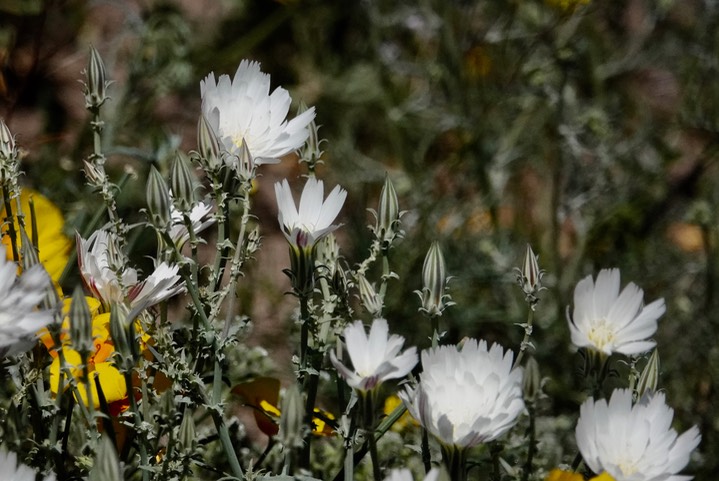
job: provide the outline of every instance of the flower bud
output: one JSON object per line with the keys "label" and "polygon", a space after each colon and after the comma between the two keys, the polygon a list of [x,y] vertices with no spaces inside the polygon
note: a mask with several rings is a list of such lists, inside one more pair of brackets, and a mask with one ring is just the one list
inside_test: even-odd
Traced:
{"label": "flower bud", "polygon": [[191,410],[189,408],[185,408],[179,432],[179,439],[180,445],[183,449],[193,451],[197,443],[195,425]]}
{"label": "flower bud", "polygon": [[183,212],[189,212],[194,204],[194,191],[193,176],[188,163],[184,157],[178,153],[175,157],[171,165],[170,182],[170,187],[172,191],[174,204],[177,209]]}
{"label": "flower bud", "polygon": [[380,201],[376,217],[375,235],[382,243],[387,245],[383,248],[388,248],[394,238],[401,235],[401,231],[399,231],[400,215],[398,199],[396,192],[388,174],[380,194]]}
{"label": "flower bud", "polygon": [[111,305],[110,322],[110,332],[116,352],[121,356],[117,363],[120,372],[130,370],[134,364],[133,359],[133,353],[134,335],[130,338],[131,330],[126,324],[125,319],[125,313],[121,312],[121,307],[116,304]]}
{"label": "flower bud", "polygon": [[657,389],[658,385],[660,364],[658,354],[658,349],[655,348],[652,353],[646,365],[640,375],[636,388],[636,394],[638,401],[647,395],[652,395]]}
{"label": "flower bud", "polygon": [[[244,138],[243,139],[239,151],[239,155],[233,160],[237,163],[233,164],[241,182],[251,182],[255,175],[254,170],[254,159]],[[253,188],[250,184],[250,190]]]}
{"label": "flower bud", "polygon": [[91,186],[98,186],[102,185],[105,181],[105,174],[92,163],[85,160],[83,160],[84,166],[84,171],[88,181]]}
{"label": "flower bud", "polygon": [[441,316],[444,309],[454,304],[450,299],[449,295],[445,294],[447,280],[446,267],[444,258],[438,243],[435,240],[432,244],[426,256],[423,267],[423,286],[422,291],[416,291],[422,301],[421,311],[432,317]]}
{"label": "flower bud", "polygon": [[214,170],[220,168],[222,157],[222,153],[219,141],[214,130],[203,114],[198,121],[197,135],[198,151],[199,159],[208,170]]}
{"label": "flower bud", "polygon": [[[309,136],[299,152],[299,163],[307,163],[309,172],[312,173],[315,171],[317,165],[323,163],[321,159],[323,152],[320,148],[323,140],[319,138],[319,128],[314,120],[308,125]],[[297,114],[298,116],[308,110],[307,106],[304,102],[300,102],[300,105]]]}
{"label": "flower bud", "polygon": [[281,411],[279,432],[278,436],[283,446],[290,449],[303,446],[303,430],[304,406],[302,395],[297,385],[295,383],[287,389],[282,397],[280,411]]}
{"label": "flower bud", "polygon": [[541,379],[538,364],[534,357],[530,357],[526,364],[523,379],[523,394],[524,400],[528,403],[532,403],[536,401],[538,396],[541,391]]}
{"label": "flower bud", "polygon": [[0,164],[3,164],[7,161],[11,161],[17,158],[17,151],[14,137],[8,127],[2,119],[0,119]]}
{"label": "flower bud", "polygon": [[78,285],[73,292],[69,315],[70,333],[74,348],[84,357],[93,350],[92,319],[89,307],[81,288]]}
{"label": "flower bud", "polygon": [[171,217],[169,188],[156,167],[152,166],[147,181],[146,192],[148,208],[151,216],[151,222],[157,227],[161,229],[166,229],[170,223]]}
{"label": "flower bud", "polygon": [[106,88],[108,84],[106,77],[106,72],[104,63],[100,55],[96,49],[90,46],[90,56],[86,73],[85,96],[87,109],[97,109],[104,103],[107,98],[106,93]]}
{"label": "flower bud", "polygon": [[114,445],[107,435],[103,435],[99,442],[95,462],[90,472],[89,481],[122,481],[119,462]]}
{"label": "flower bud", "polygon": [[517,268],[517,281],[522,290],[525,294],[525,299],[529,304],[533,311],[539,300],[537,296],[538,292],[542,290],[541,279],[544,275],[544,271],[539,269],[538,262],[538,258],[534,253],[530,245],[527,243],[523,264],[521,270]]}
{"label": "flower bud", "polygon": [[358,281],[360,296],[363,304],[369,313],[375,318],[380,317],[383,307],[383,298],[376,292],[374,288],[369,282],[364,275],[360,274],[358,276]]}

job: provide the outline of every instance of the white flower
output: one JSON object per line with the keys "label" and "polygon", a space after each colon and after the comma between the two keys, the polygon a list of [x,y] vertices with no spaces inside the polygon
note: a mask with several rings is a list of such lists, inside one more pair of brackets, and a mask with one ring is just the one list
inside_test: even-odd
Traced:
{"label": "white flower", "polygon": [[323,182],[311,176],[305,185],[302,193],[298,210],[295,205],[290,187],[286,179],[275,184],[275,190],[278,207],[278,219],[284,234],[291,245],[304,249],[312,247],[318,240],[339,227],[339,225],[332,225],[343,205],[346,198],[347,192],[339,186],[335,187],[323,202],[324,191]]}
{"label": "white flower", "polygon": [[133,311],[138,311],[159,303],[183,291],[184,287],[179,274],[178,276],[179,267],[175,265],[170,265],[164,262],[157,266],[153,273],[142,282],[132,287],[128,293],[128,297]]}
{"label": "white flower", "polygon": [[278,86],[270,95],[270,75],[261,72],[259,63],[242,60],[232,81],[228,75],[221,75],[216,83],[214,72],[210,73],[201,83],[202,109],[203,113],[228,152],[237,156],[244,140],[256,165],[279,162],[279,158],[299,148],[309,136],[308,126],[315,116],[314,108],[310,108],[290,121],[285,120],[291,104],[290,94],[284,89]]}
{"label": "white flower", "polygon": [[524,408],[522,397],[522,368],[512,369],[513,354],[510,350],[505,354],[501,346],[494,344],[488,351],[486,342],[468,339],[460,351],[454,346],[444,346],[423,351],[421,356],[423,370],[416,390],[409,389],[399,394],[412,416],[416,419],[444,445],[462,448],[470,447],[496,439],[511,428]]}
{"label": "white flower", "polygon": [[[36,479],[37,472],[26,466],[17,462],[17,455],[13,452],[5,452],[4,450],[0,450],[0,478],[4,481],[35,481]],[[48,477],[40,478],[46,481],[54,481],[55,477],[53,475]]]}
{"label": "white flower", "polygon": [[76,235],[78,259],[80,272],[86,285],[97,299],[101,300],[106,307],[112,303],[122,303],[125,297],[125,289],[138,283],[136,270],[128,267],[124,268],[118,277],[118,272],[123,264],[122,257],[113,234],[105,230],[101,229],[96,231],[85,241],[79,234]]}
{"label": "white flower", "polygon": [[580,406],[580,416],[576,429],[576,441],[583,458],[591,470],[598,474],[605,471],[617,481],[688,481],[693,477],[675,475],[687,465],[691,453],[699,444],[701,437],[696,425],[679,436],[671,426],[674,411],[665,404],[665,396],[661,392],[632,406],[632,394],[630,390],[620,389],[613,392],[610,401],[588,399]]}
{"label": "white flower", "polygon": [[30,337],[34,337],[38,330],[53,322],[53,312],[46,310],[36,310],[37,306],[42,300],[51,284],[50,278],[42,266],[38,264],[23,272],[19,277],[16,275],[17,265],[13,262],[6,260],[4,254],[0,258],[0,355],[12,355],[23,351],[27,346],[26,340]]}
{"label": "white flower", "polygon": [[[413,477],[411,471],[407,469],[393,469],[389,474],[384,481],[413,481]],[[423,481],[435,481],[439,478],[440,470],[436,468],[432,468],[426,475]]]}
{"label": "white flower", "polygon": [[646,339],[657,330],[657,320],[665,311],[664,299],[659,299],[643,307],[643,291],[633,283],[629,283],[620,294],[620,273],[618,269],[602,269],[598,275],[595,284],[591,275],[578,282],[574,292],[574,308],[572,316],[568,319],[572,342],[578,347],[588,347],[609,355],[616,352],[628,355],[638,354],[649,350],[655,346],[655,342]]}
{"label": "white flower", "polygon": [[401,378],[408,374],[418,362],[416,348],[412,347],[400,354],[405,340],[401,335],[389,335],[388,325],[386,319],[374,319],[368,337],[361,321],[356,321],[345,328],[344,333],[345,342],[354,370],[349,369],[340,362],[333,351],[330,352],[330,360],[342,377],[346,379],[350,386],[361,391],[372,390],[386,380]]}
{"label": "white flower", "polygon": [[[165,300],[182,291],[184,287],[178,274],[179,268],[175,266],[171,266],[164,262],[157,266],[154,272],[142,282],[138,282],[137,271],[130,267],[122,267],[123,263],[122,255],[112,234],[104,230],[98,230],[86,241],[77,234],[78,256],[81,274],[85,283],[92,292],[106,307],[113,303],[129,305],[135,315],[144,309]],[[122,269],[120,276],[116,273]]]}
{"label": "white flower", "polygon": [[[213,224],[215,220],[209,215],[212,210],[212,205],[199,201],[192,209],[189,213],[190,220],[194,233],[197,234]],[[173,203],[171,206],[171,226],[169,234],[179,249],[189,240],[190,235],[184,222],[182,212],[175,208]]]}

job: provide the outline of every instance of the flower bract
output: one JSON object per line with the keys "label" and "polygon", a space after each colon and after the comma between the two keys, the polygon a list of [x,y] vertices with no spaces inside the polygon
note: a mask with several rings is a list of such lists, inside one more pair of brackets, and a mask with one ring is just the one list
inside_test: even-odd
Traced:
{"label": "flower bract", "polygon": [[643,291],[633,283],[629,283],[620,293],[620,273],[618,269],[604,269],[599,272],[595,283],[590,275],[578,282],[574,292],[574,309],[569,322],[572,342],[578,347],[586,347],[608,355],[616,352],[628,355],[638,354],[647,351],[655,346],[655,342],[647,339],[656,332],[658,319],[665,311],[664,299],[659,299],[643,307]]}

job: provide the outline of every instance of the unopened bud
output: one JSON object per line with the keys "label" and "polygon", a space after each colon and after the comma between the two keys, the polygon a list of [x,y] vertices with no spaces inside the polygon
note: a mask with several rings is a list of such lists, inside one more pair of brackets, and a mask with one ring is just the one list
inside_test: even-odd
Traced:
{"label": "unopened bud", "polygon": [[178,153],[175,157],[171,165],[170,182],[170,187],[172,191],[174,204],[177,209],[183,212],[189,212],[194,204],[194,189],[193,176],[189,164],[182,155]]}
{"label": "unopened bud", "polygon": [[280,411],[281,411],[279,432],[278,435],[284,447],[290,449],[303,446],[304,405],[302,395],[297,385],[294,384],[285,391],[281,401]]}
{"label": "unopened bud", "polygon": [[440,316],[445,309],[454,304],[450,299],[449,295],[445,294],[447,279],[446,267],[444,258],[438,243],[435,240],[432,244],[425,258],[422,277],[423,279],[423,286],[422,291],[416,291],[422,301],[421,311],[432,317]]}
{"label": "unopened bud", "polygon": [[157,169],[153,165],[148,176],[146,190],[147,202],[152,224],[161,229],[166,229],[171,221],[170,197],[168,186]]}
{"label": "unopened bud", "polygon": [[130,336],[132,328],[126,325],[125,314],[117,304],[111,305],[110,320],[110,332],[116,352],[121,356],[118,362],[118,366],[121,372],[131,369],[134,364],[133,359],[133,351],[135,350],[132,346],[135,342],[134,335]]}
{"label": "unopened bud", "polygon": [[197,135],[198,151],[199,159],[204,166],[210,170],[214,170],[220,167],[222,159],[222,151],[220,147],[220,143],[214,130],[203,114],[198,121]]}
{"label": "unopened bud", "polygon": [[75,349],[83,355],[86,355],[93,350],[92,319],[89,307],[81,288],[77,286],[73,293],[69,314],[70,334]]}
{"label": "unopened bud", "polygon": [[103,435],[99,442],[95,461],[89,476],[89,481],[122,481],[119,462],[114,445],[107,435]]}
{"label": "unopened bud", "polygon": [[[309,135],[304,145],[300,150],[299,154],[299,162],[307,163],[309,172],[313,173],[318,165],[324,163],[321,159],[323,152],[321,149],[321,145],[323,141],[319,136],[319,128],[313,119],[308,126]],[[308,109],[307,105],[303,102],[301,102],[297,114],[298,116],[307,111]]]}
{"label": "unopened bud", "polygon": [[233,159],[235,163],[234,166],[240,181],[249,183],[248,190],[252,189],[251,182],[255,175],[254,170],[254,159],[244,138],[243,137],[237,157]]}
{"label": "unopened bud", "polygon": [[180,445],[183,449],[193,451],[197,443],[195,425],[191,410],[185,407],[179,433],[179,439]]}
{"label": "unopened bud", "polygon": [[523,377],[523,396],[525,401],[532,404],[537,398],[541,390],[541,379],[538,364],[534,357],[530,357],[526,364]]}
{"label": "unopened bud", "polygon": [[90,109],[97,109],[104,103],[107,98],[106,93],[106,88],[108,84],[106,77],[106,72],[104,63],[100,55],[96,49],[90,46],[90,56],[86,73],[85,97],[86,101],[86,107]]}
{"label": "unopened bud", "polygon": [[641,399],[647,395],[652,395],[657,389],[658,385],[660,364],[658,354],[658,349],[655,348],[652,353],[646,365],[641,373],[637,384],[636,391],[637,399]]}
{"label": "unopened bud", "polygon": [[525,298],[533,311],[539,300],[537,296],[538,292],[542,290],[541,280],[545,272],[538,267],[538,258],[534,253],[530,245],[527,243],[523,264],[521,269],[516,268],[517,273],[517,281],[522,290],[525,294]]}
{"label": "unopened bud", "polygon": [[364,275],[360,274],[358,276],[358,283],[360,295],[363,304],[369,313],[376,318],[381,317],[381,313],[383,308],[383,298],[376,292],[374,288],[365,277]]}
{"label": "unopened bud", "polygon": [[248,234],[246,251],[248,256],[252,256],[260,247],[261,243],[261,237],[259,227],[256,227]]}
{"label": "unopened bud", "polygon": [[14,137],[8,127],[2,119],[0,119],[0,163],[4,164],[4,162],[13,160],[17,158],[17,150]]}
{"label": "unopened bud", "polygon": [[394,238],[401,235],[401,231],[399,230],[400,216],[398,198],[394,187],[390,179],[389,175],[387,175],[382,189],[380,195],[380,200],[378,210],[376,214],[376,221],[375,234],[378,240],[384,244],[383,247],[388,248]]}
{"label": "unopened bud", "polygon": [[98,186],[102,185],[105,181],[105,177],[104,173],[99,170],[93,163],[84,160],[84,171],[87,178],[91,186]]}

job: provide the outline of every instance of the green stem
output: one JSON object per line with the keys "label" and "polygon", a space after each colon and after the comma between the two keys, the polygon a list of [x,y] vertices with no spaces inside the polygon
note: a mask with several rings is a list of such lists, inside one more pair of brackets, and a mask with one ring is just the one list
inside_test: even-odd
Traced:
{"label": "green stem", "polygon": [[379,461],[374,433],[374,422],[375,418],[374,411],[374,403],[375,391],[374,390],[365,393],[361,393],[364,415],[364,425],[367,435],[368,442],[369,444],[370,456],[372,462],[374,481],[381,481],[381,475]]}
{"label": "green stem", "polygon": [[528,314],[527,321],[525,325],[525,332],[524,337],[520,345],[520,349],[516,359],[514,363],[513,368],[515,368],[520,365],[525,352],[530,344],[530,339],[533,329],[533,319],[534,311],[530,307]]}
{"label": "green stem", "polygon": [[132,382],[132,369],[127,369],[124,373],[126,388],[130,406],[130,412],[133,413],[133,418],[135,425],[135,433],[139,435],[138,444],[141,462],[140,466],[142,473],[142,477],[143,481],[149,481],[149,472],[147,468],[149,468],[148,458],[144,435],[141,432],[142,419],[134,395],[134,388]]}
{"label": "green stem", "polygon": [[528,436],[529,434],[527,457],[524,466],[522,477],[522,481],[528,481],[529,478],[533,471],[533,458],[537,449],[536,444],[535,408],[534,403],[528,403],[527,406],[529,417]]}
{"label": "green stem", "polygon": [[448,446],[442,445],[442,453],[443,461],[449,473],[449,478],[453,481],[466,481],[467,477],[466,460],[467,462],[466,449],[456,446]]}

